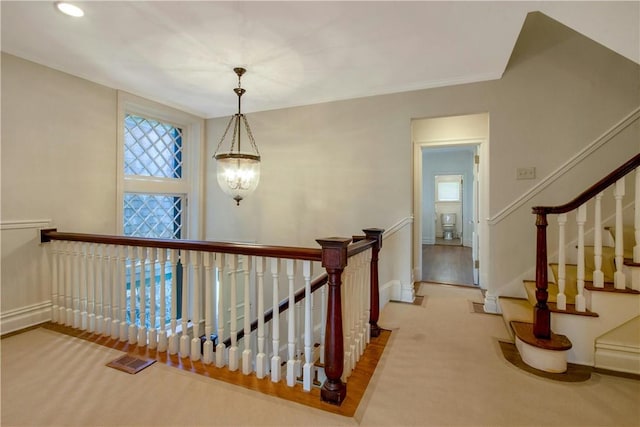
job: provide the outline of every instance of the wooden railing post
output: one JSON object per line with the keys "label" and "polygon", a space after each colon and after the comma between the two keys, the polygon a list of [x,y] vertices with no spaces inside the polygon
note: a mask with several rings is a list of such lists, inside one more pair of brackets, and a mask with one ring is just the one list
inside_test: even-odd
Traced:
{"label": "wooden railing post", "polygon": [[367,238],[376,240],[376,244],[372,247],[372,254],[370,266],[370,318],[369,320],[372,337],[379,337],[381,328],[378,326],[377,322],[379,318],[379,287],[378,268],[379,252],[382,246],[382,235],[384,231],[383,229],[374,228],[364,229],[363,230]]}
{"label": "wooden railing post", "polygon": [[322,265],[328,272],[328,291],[327,316],[325,338],[325,356],[324,361],[325,373],[327,378],[321,389],[321,399],[332,404],[340,405],[346,396],[346,386],[341,379],[344,367],[344,353],[342,309],[341,293],[342,273],[347,264],[347,247],[352,239],[333,238],[315,240],[322,246]]}
{"label": "wooden railing post", "polygon": [[534,318],[533,333],[538,338],[545,339],[549,339],[551,335],[550,322],[550,312],[547,303],[548,298],[547,255],[546,228],[548,224],[547,222],[546,213],[538,212],[536,214],[537,239],[536,254],[536,297],[537,303],[534,309]]}

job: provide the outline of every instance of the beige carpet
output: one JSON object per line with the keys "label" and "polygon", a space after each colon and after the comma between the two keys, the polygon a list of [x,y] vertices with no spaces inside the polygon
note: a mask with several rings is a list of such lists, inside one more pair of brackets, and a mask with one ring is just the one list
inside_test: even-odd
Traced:
{"label": "beige carpet", "polygon": [[501,355],[498,340],[508,340],[508,335],[500,316],[469,312],[469,301],[481,301],[480,291],[472,288],[423,284],[418,292],[426,297],[422,306],[391,303],[381,312],[380,325],[395,330],[354,419],[346,418],[247,390],[156,363],[133,376],[104,366],[123,353],[43,329],[35,330],[1,340],[1,426],[36,425],[107,425],[158,426],[208,425],[373,426],[432,426],[594,425],[617,426],[640,424],[640,381],[594,374],[590,380],[579,384],[558,383],[523,372],[508,363]]}

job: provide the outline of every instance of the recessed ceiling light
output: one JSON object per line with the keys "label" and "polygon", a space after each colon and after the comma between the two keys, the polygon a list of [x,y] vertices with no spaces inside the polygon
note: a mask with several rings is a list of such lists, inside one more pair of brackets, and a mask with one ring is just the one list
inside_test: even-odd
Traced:
{"label": "recessed ceiling light", "polygon": [[79,7],[70,3],[66,2],[55,2],[54,4],[59,11],[67,15],[74,17],[80,17],[84,16],[83,10]]}

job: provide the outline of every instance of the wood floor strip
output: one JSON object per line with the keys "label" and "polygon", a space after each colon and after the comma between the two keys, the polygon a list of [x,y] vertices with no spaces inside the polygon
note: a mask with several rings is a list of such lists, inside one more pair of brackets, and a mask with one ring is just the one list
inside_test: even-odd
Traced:
{"label": "wood floor strip", "polygon": [[41,325],[44,328],[88,341],[137,356],[156,360],[160,363],[232,384],[311,407],[347,417],[353,417],[366,390],[370,380],[382,355],[391,335],[391,330],[382,330],[380,336],[376,338],[372,338],[363,355],[347,381],[347,395],[341,406],[332,405],[321,401],[319,388],[314,388],[309,392],[304,392],[301,384],[297,384],[293,387],[288,387],[285,382],[274,383],[268,378],[258,379],[255,374],[245,375],[240,371],[231,372],[225,368],[218,368],[213,365],[206,365],[200,361],[192,362],[190,358],[181,358],[177,355],[170,355],[166,352],[162,353],[125,342],[60,325],[49,322]]}

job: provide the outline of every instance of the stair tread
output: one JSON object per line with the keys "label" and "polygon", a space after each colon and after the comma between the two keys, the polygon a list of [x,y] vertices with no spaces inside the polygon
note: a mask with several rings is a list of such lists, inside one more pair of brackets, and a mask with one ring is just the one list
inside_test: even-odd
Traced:
{"label": "stair tread", "polygon": [[604,287],[602,288],[595,287],[592,282],[585,282],[585,289],[590,291],[609,292],[619,293],[634,294],[640,294],[640,291],[636,290],[626,287],[623,289],[619,289],[615,288],[613,283],[607,282],[604,283]]}
{"label": "stair tread", "polygon": [[595,339],[597,348],[599,345],[616,346],[628,348],[640,349],[640,316],[637,316]]}
{"label": "stair tread", "polygon": [[567,303],[566,305],[566,309],[564,310],[558,308],[556,302],[548,302],[547,304],[551,312],[568,314],[584,316],[591,317],[600,317],[596,312],[593,312],[587,309],[586,311],[577,311],[575,304]]}
{"label": "stair tread", "polygon": [[547,350],[558,351],[565,351],[571,349],[572,345],[569,339],[564,335],[552,333],[549,339],[541,339],[536,337],[533,333],[533,323],[513,321],[510,323],[517,337],[522,341],[530,345]]}
{"label": "stair tread", "polygon": [[[552,282],[548,282],[548,298],[547,303],[549,310],[555,313],[561,313],[595,317],[600,317],[597,313],[587,310],[583,312],[576,310],[575,305],[575,295],[567,294],[566,296],[567,302],[565,310],[562,310],[557,307],[557,293],[559,292],[558,285]],[[537,305],[537,300],[535,298],[535,281],[524,280],[524,285],[528,296],[527,301],[533,306]]]}

